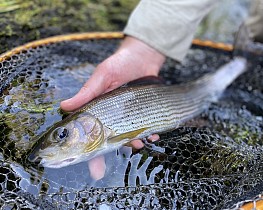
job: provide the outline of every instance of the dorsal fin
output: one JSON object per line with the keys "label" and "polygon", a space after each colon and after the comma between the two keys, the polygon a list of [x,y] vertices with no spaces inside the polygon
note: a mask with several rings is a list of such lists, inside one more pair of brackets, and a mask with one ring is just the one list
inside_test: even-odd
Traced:
{"label": "dorsal fin", "polygon": [[163,78],[155,76],[146,76],[132,81],[128,83],[127,83],[121,87],[129,87],[133,86],[148,85],[159,84],[163,84],[161,85],[165,84],[165,80]]}

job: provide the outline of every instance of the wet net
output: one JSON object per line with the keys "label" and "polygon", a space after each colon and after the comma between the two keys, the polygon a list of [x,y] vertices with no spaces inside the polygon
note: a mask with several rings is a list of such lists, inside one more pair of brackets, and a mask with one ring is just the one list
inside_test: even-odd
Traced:
{"label": "wet net", "polygon": [[[0,191],[0,203],[2,209],[217,209],[232,208],[236,209],[250,201],[254,202],[252,206],[260,205],[261,196],[263,192],[263,149],[262,145],[263,121],[263,56],[251,56],[248,70],[233,83],[225,92],[223,96],[217,103],[213,103],[204,113],[173,131],[161,135],[161,140],[151,144],[146,142],[146,147],[136,152],[126,146],[116,151],[106,154],[106,175],[100,180],[96,181],[91,178],[86,163],[82,163],[59,169],[48,169],[37,165],[33,165],[27,161],[27,154],[34,143],[34,137],[40,134],[56,122],[62,119],[62,115],[59,109],[59,102],[75,94],[82,85],[91,75],[96,65],[113,53],[121,39],[90,39],[88,40],[71,40],[40,45],[26,49],[17,50],[13,55],[5,57],[0,63]],[[183,83],[194,80],[207,73],[212,72],[231,59],[231,52],[205,47],[193,46],[182,65],[168,58],[160,74],[168,84]]]}

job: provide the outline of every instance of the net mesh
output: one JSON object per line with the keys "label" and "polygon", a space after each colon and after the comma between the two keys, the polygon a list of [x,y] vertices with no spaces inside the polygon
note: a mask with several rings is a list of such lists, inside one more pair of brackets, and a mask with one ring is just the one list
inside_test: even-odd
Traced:
{"label": "net mesh", "polygon": [[[60,169],[46,169],[37,165],[33,165],[27,161],[27,155],[34,142],[34,137],[38,135],[56,122],[62,119],[62,115],[59,109],[59,102],[75,94],[82,85],[91,75],[96,65],[112,54],[118,45],[120,40],[112,39],[96,39],[80,41],[68,41],[44,45],[21,51],[0,63],[0,186],[1,190],[0,199],[2,209],[158,209],[199,209],[238,208],[247,201],[256,201],[262,199],[256,195],[262,194],[263,174],[262,165],[263,157],[262,153],[263,107],[263,58],[255,55],[251,60],[248,70],[227,89],[220,100],[199,116],[174,131],[162,134],[160,141],[150,144],[146,142],[145,148],[138,151],[133,151],[128,147],[124,147],[107,155],[105,178],[97,181],[91,179],[86,162]],[[181,64],[168,59],[163,67],[161,74],[167,84],[182,83],[194,80],[206,73],[215,71],[221,65],[229,61],[231,56],[229,52],[208,48],[194,46],[189,52],[185,61]]]}

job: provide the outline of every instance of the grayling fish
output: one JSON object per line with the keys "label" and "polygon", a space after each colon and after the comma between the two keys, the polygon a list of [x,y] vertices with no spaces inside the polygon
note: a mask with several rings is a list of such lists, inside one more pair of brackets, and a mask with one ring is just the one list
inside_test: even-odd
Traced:
{"label": "grayling fish", "polygon": [[63,120],[57,123],[44,134],[41,137],[40,143],[34,150],[30,157],[32,161],[37,158],[41,158],[41,164],[45,167],[58,168],[88,160],[94,157],[111,151],[134,139],[143,138],[155,133],[160,133],[177,128],[182,123],[198,115],[206,109],[207,109],[211,102],[215,102],[220,96],[224,89],[244,71],[246,66],[246,60],[242,58],[236,58],[212,74],[209,74],[193,82],[182,85],[164,85],[158,84],[123,87],[103,95],[95,99]]}

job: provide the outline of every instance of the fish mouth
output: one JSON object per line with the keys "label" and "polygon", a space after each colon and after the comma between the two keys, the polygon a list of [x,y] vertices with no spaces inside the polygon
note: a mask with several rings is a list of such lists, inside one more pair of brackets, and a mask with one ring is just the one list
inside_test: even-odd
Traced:
{"label": "fish mouth", "polygon": [[72,157],[73,158],[68,158],[64,160],[60,161],[51,161],[53,162],[43,159],[41,160],[40,164],[44,166],[44,167],[51,168],[60,168],[65,167],[70,165],[75,164],[76,160],[76,158]]}
{"label": "fish mouth", "polygon": [[34,154],[33,153],[29,155],[27,159],[32,163],[40,164],[38,163],[40,163],[42,159]]}

